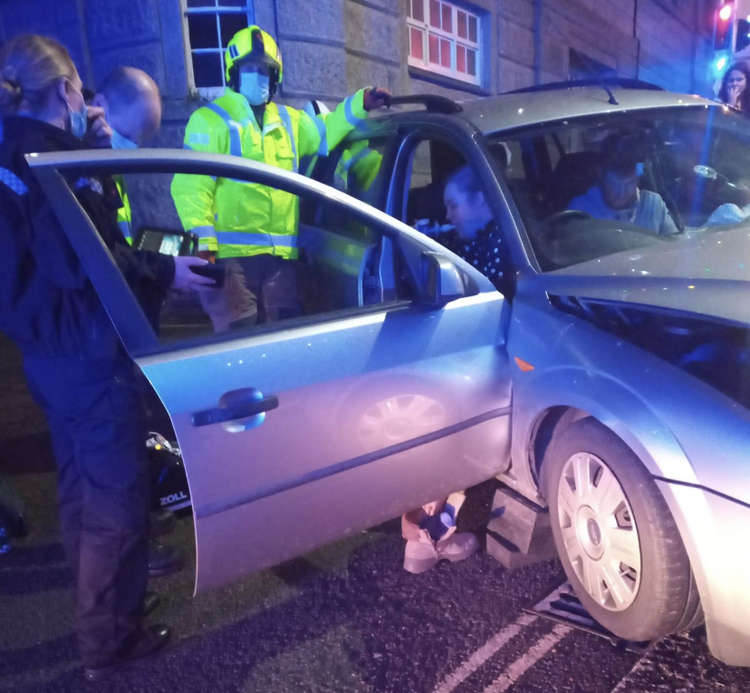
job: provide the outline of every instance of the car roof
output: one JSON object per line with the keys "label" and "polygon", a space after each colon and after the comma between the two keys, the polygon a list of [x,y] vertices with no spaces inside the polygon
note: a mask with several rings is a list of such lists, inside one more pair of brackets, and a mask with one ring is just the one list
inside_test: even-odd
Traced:
{"label": "car roof", "polygon": [[[722,107],[720,103],[695,95],[682,94],[654,89],[638,89],[596,86],[573,86],[502,94],[497,96],[481,98],[460,102],[462,109],[459,115],[467,120],[485,134],[492,134],[538,124],[591,115],[621,113],[636,110],[644,110],[656,108],[700,106],[709,107]],[[617,103],[610,103],[610,93]]]}

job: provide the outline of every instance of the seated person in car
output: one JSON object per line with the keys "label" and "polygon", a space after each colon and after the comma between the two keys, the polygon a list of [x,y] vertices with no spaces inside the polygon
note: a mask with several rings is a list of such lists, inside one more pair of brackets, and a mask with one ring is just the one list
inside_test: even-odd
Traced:
{"label": "seated person in car", "polygon": [[614,134],[607,137],[601,144],[601,165],[598,183],[581,195],[573,199],[568,205],[568,209],[581,211],[595,218],[626,222],[661,235],[677,233],[678,229],[662,197],[656,192],[639,189],[638,185],[643,166],[638,159],[638,143],[636,136]]}

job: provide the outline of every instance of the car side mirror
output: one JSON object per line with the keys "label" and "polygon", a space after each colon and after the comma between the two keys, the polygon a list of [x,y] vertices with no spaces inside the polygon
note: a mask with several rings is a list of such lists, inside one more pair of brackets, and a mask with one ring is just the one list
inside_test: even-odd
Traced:
{"label": "car side mirror", "polygon": [[441,254],[436,252],[423,252],[421,257],[422,271],[422,285],[423,289],[420,304],[432,308],[440,308],[449,302],[468,295],[464,275],[452,261]]}

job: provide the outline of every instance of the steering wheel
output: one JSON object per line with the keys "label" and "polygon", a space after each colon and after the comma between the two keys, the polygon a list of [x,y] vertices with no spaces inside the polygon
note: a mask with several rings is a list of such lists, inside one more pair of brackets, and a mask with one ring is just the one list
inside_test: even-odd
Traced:
{"label": "steering wheel", "polygon": [[567,209],[554,213],[542,220],[542,225],[547,226],[553,226],[560,222],[566,222],[575,219],[586,219],[591,218],[591,215],[580,210],[572,209]]}
{"label": "steering wheel", "polygon": [[538,239],[544,243],[550,242],[550,237],[560,232],[560,225],[576,219],[581,220],[590,219],[591,215],[580,210],[570,209],[565,209],[552,214],[541,221],[536,235]]}

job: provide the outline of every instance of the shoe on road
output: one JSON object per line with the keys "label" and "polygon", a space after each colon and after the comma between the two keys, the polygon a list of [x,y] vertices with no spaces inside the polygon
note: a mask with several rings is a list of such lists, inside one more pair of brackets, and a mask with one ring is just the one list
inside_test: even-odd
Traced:
{"label": "shoe on road", "polygon": [[479,543],[476,536],[470,532],[462,532],[460,533],[454,533],[444,540],[439,540],[436,544],[436,551],[438,556],[438,560],[446,559],[452,562],[456,562],[464,560],[474,554],[479,549]]}
{"label": "shoe on road", "polygon": [[432,568],[439,560],[437,551],[434,544],[431,540],[419,539],[421,540],[408,540],[405,547],[403,567],[405,571],[415,574],[423,573]]}
{"label": "shoe on road", "polygon": [[182,569],[183,565],[183,561],[179,552],[172,547],[160,543],[152,539],[149,543],[148,572],[149,577],[159,577],[174,573]]}
{"label": "shoe on road", "polygon": [[154,653],[163,647],[170,638],[170,628],[161,625],[140,629],[125,643],[113,660],[102,665],[94,667],[84,667],[83,671],[85,680],[92,682],[98,682],[106,679],[116,671],[131,661],[145,657]]}

